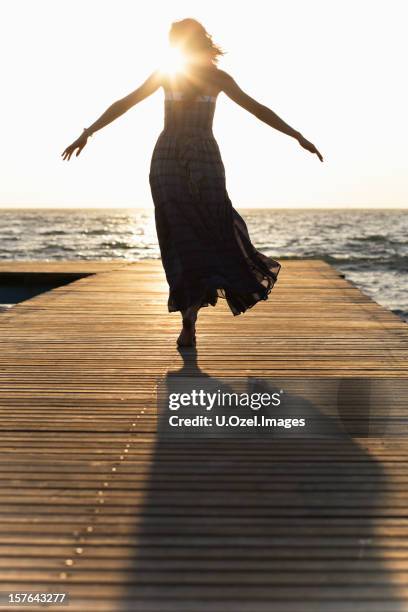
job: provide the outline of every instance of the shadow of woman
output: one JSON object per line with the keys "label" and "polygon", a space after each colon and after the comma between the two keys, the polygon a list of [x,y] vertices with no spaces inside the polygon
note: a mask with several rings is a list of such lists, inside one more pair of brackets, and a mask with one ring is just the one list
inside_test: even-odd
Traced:
{"label": "shadow of woman", "polygon": [[[136,535],[139,544],[133,561],[132,582],[123,601],[123,608],[147,612],[214,611],[247,612],[315,612],[369,610],[404,610],[386,563],[385,533],[392,518],[386,510],[387,482],[381,464],[350,436],[350,424],[343,428],[341,420],[323,414],[309,401],[299,398],[296,405],[302,413],[323,422],[325,435],[312,437],[256,435],[237,439],[236,434],[227,437],[167,439],[163,425],[159,422],[150,477]],[[179,370],[168,372],[165,383],[170,390],[178,379],[190,378],[194,387],[199,379],[226,387],[226,380],[212,378],[198,367],[196,350],[190,349],[182,352],[183,364]],[[250,381],[251,392],[270,392],[276,389],[273,381],[255,379]]]}

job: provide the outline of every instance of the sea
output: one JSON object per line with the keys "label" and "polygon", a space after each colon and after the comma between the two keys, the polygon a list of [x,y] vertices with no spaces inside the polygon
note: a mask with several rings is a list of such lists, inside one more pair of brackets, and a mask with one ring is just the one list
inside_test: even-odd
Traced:
{"label": "sea", "polygon": [[[318,258],[329,263],[366,294],[408,322],[408,210],[386,209],[259,209],[238,209],[246,222],[253,243],[258,250],[277,259]],[[2,209],[0,216],[0,259],[8,261],[36,260],[53,261],[82,259],[87,260],[101,260],[120,259],[131,261],[160,257],[155,227],[153,209]]]}

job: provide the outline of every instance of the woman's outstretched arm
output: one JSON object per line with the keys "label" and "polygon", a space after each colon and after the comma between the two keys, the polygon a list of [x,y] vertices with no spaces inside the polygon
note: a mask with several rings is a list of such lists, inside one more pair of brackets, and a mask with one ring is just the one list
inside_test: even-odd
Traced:
{"label": "woman's outstretched arm", "polygon": [[223,71],[219,71],[221,75],[221,88],[228,97],[262,121],[279,131],[296,139],[302,147],[318,156],[321,161],[323,161],[323,157],[314,145],[303,137],[301,133],[295,130],[270,109],[257,101],[244,92],[230,75]]}
{"label": "woman's outstretched arm", "polygon": [[159,71],[155,71],[150,75],[142,85],[125,97],[114,102],[94,123],[84,130],[82,134],[70,145],[66,148],[62,154],[63,160],[70,159],[74,151],[78,149],[76,156],[78,156],[86,144],[89,136],[101,129],[128,111],[131,107],[140,102],[157,90],[161,84],[161,80]]}

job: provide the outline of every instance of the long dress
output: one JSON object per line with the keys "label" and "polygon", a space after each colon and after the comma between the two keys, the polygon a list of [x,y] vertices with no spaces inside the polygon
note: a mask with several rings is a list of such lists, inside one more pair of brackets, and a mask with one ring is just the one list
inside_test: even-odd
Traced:
{"label": "long dress", "polygon": [[165,114],[164,127],[153,150],[149,179],[154,206],[156,227],[162,262],[169,287],[168,312],[182,311],[195,304],[201,306],[216,305],[218,297],[225,298],[234,316],[243,313],[261,300],[266,300],[276,280],[281,267],[280,263],[258,251],[252,244],[245,222],[232,205],[226,189],[225,171],[219,148],[213,134],[212,127],[216,97],[200,95],[186,102],[182,93],[165,90]]}

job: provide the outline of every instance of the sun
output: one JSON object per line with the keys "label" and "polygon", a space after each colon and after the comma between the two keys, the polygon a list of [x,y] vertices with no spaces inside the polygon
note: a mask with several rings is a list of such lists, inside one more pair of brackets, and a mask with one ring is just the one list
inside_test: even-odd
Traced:
{"label": "sun", "polygon": [[169,47],[166,51],[164,56],[161,62],[161,71],[166,74],[171,76],[181,72],[185,71],[187,63],[187,59],[185,55],[179,48],[175,47]]}

